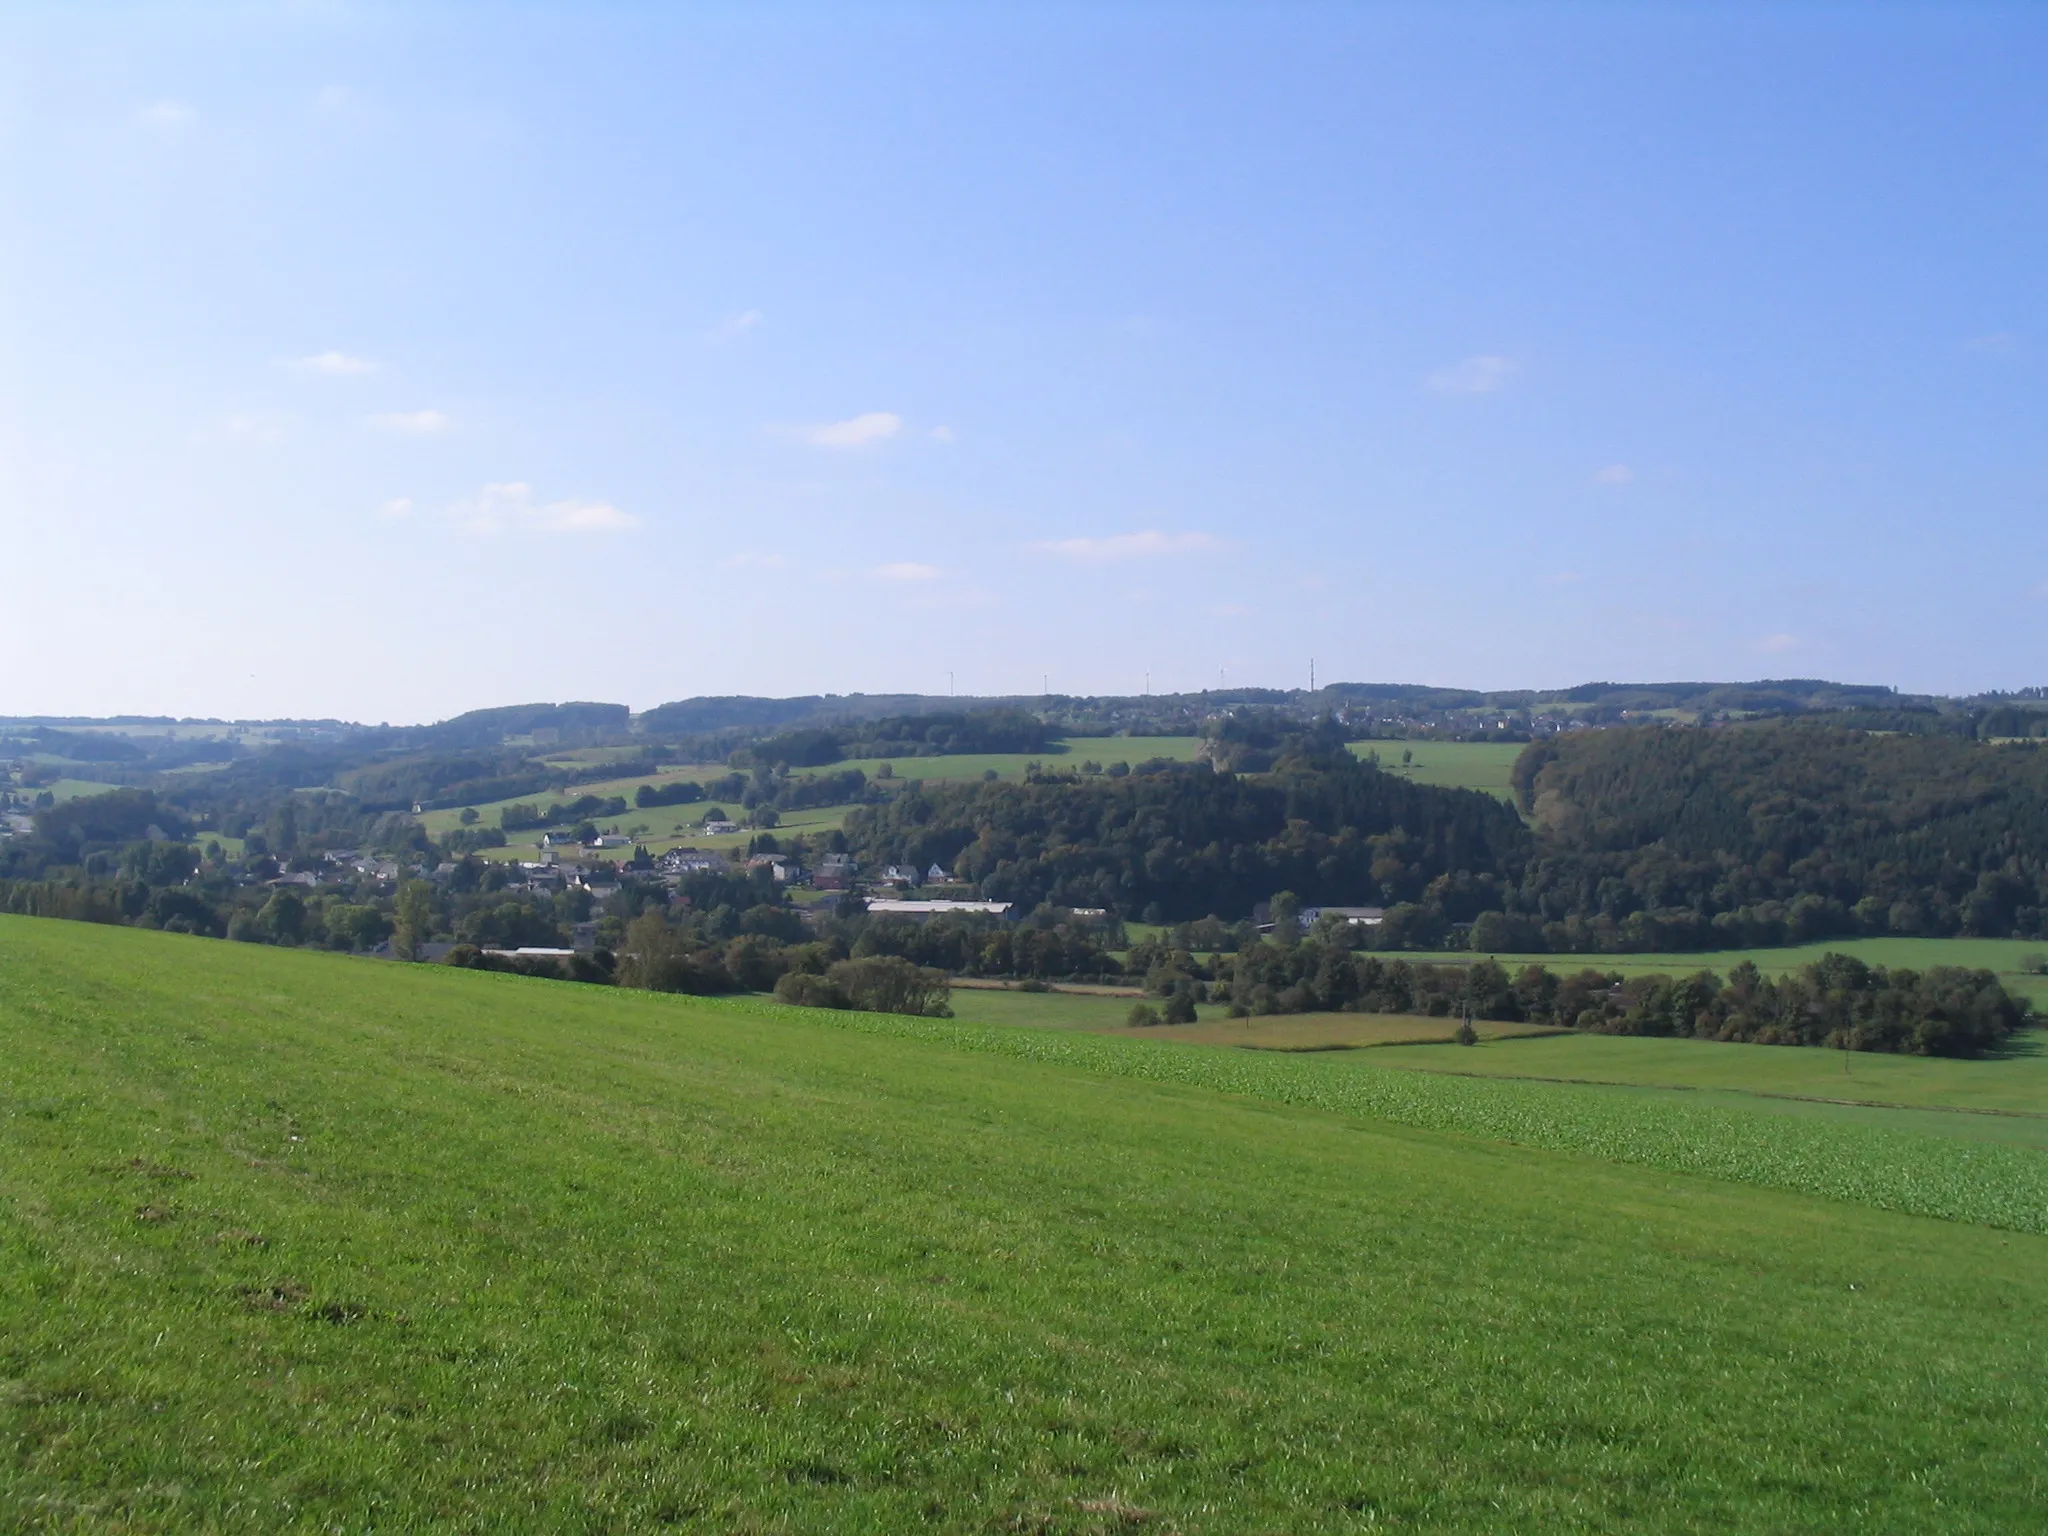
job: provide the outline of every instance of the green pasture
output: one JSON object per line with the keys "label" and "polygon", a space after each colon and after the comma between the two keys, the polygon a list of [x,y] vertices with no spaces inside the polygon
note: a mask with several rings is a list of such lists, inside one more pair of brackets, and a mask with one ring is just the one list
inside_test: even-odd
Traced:
{"label": "green pasture", "polygon": [[[759,831],[747,828],[732,834],[706,835],[694,829],[706,806],[699,805],[636,809],[622,816],[598,819],[600,828],[607,831],[616,826],[622,835],[632,834],[632,829],[645,827],[645,833],[635,835],[635,841],[656,855],[681,846],[742,853]],[[779,825],[773,830],[778,836],[815,835],[838,829],[852,806],[833,806],[782,813]],[[537,860],[543,829],[509,833],[507,846],[481,850],[478,857],[494,861]],[[591,855],[614,860],[630,854],[631,849],[619,849]]]}
{"label": "green pasture", "polygon": [[[1005,778],[1021,778],[1031,762],[1062,770],[1077,769],[1083,761],[1096,760],[1106,767],[1116,761],[1139,762],[1153,757],[1192,762],[1201,739],[1193,737],[1141,738],[1079,738],[1065,744],[1070,750],[1056,754],[981,754],[888,760],[896,780],[945,781],[982,778],[990,770]],[[547,790],[474,805],[483,826],[497,827],[502,810],[514,804],[531,804],[543,809],[588,796],[626,798],[629,815],[615,819],[622,827],[635,820],[673,828],[700,820],[708,802],[640,810],[630,804],[641,784],[663,785],[687,781],[708,784],[733,771],[725,763],[670,766],[655,774],[645,774],[571,786],[565,794]],[[438,837],[461,827],[461,807],[427,811],[418,818],[430,836]],[[822,769],[795,770],[796,778],[857,768],[874,778],[884,759],[841,762]],[[548,756],[548,762],[577,760],[576,752]],[[719,846],[715,842],[690,839],[690,846]],[[739,815],[737,803],[724,808]]]}
{"label": "green pasture", "polygon": [[72,799],[107,793],[122,787],[115,784],[68,777],[37,787],[29,793],[39,794],[46,791],[52,794],[55,801],[59,803]]}
{"label": "green pasture", "polygon": [[[732,771],[722,763],[667,767],[658,773],[572,786],[564,793],[546,790],[496,801],[480,802],[472,808],[479,812],[479,826],[498,827],[501,811],[515,804],[531,804],[542,810],[588,796],[601,798],[624,797],[630,814],[646,816],[630,803],[641,784],[661,785],[689,781],[708,784]],[[418,818],[430,836],[440,836],[461,827],[461,807],[426,811]],[[706,801],[690,805],[653,808],[652,815],[692,813],[693,819],[700,819],[707,807]],[[725,808],[737,812],[737,804]]]}
{"label": "green pasture", "polygon": [[[1370,741],[1350,743],[1350,750],[1361,759],[1376,755],[1382,768],[1422,784],[1478,790],[1512,802],[1514,798],[1510,778],[1512,767],[1524,748],[1522,743],[1431,741]],[[1403,762],[1404,753],[1413,755],[1408,763]]]}
{"label": "green pasture", "polygon": [[[0,918],[0,1525],[25,1531],[465,1529],[1177,1532],[1562,1529],[2026,1530],[2043,1506],[2048,1384],[2036,1322],[2048,1300],[2048,1238],[1876,1208],[1853,1178],[1836,1199],[1769,1185],[1834,1158],[1855,1174],[1921,1167],[1927,1182],[2022,1180],[2019,1149],[1954,1144],[1775,1118],[1635,1105],[1603,1122],[1599,1156],[1544,1146],[1588,1114],[1586,1089],[1357,1070],[1350,1059],[1180,1048],[1088,1035],[704,1002],[88,926]],[[1663,1126],[1685,1127],[1737,1180],[1677,1171],[1642,1152]],[[1786,1165],[1726,1161],[1745,1136],[1790,1139]]]}

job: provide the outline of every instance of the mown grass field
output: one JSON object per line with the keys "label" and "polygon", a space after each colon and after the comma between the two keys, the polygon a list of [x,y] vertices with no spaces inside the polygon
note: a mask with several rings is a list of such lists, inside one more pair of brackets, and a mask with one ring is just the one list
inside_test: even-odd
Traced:
{"label": "mown grass field", "polygon": [[1350,743],[1350,750],[1361,759],[1376,756],[1382,768],[1422,784],[1478,790],[1512,802],[1511,769],[1525,746],[1521,743],[1426,741],[1369,741]]}
{"label": "mown grass field", "polygon": [[[687,1000],[28,919],[0,923],[0,1526],[25,1530],[1306,1531],[1568,1529],[1999,1531],[2032,1528],[2045,1497],[2047,1240],[2028,1231],[1895,1213],[1869,1203],[1940,1141],[1798,1125],[1777,1168],[1712,1153],[1741,1181],[1672,1171],[1659,1126],[1780,1126],[1760,1118],[1586,1119],[1582,1089],[1346,1069],[1349,1058],[1169,1048],[1104,1037]],[[2006,1182],[2023,1226],[2045,1223],[2019,1149],[1984,1148],[1928,1178]],[[1789,1173],[1822,1184],[1814,1159],[1842,1161],[1841,1199],[1768,1186]],[[1543,1137],[1578,1126],[1598,1154],[1544,1149]]]}

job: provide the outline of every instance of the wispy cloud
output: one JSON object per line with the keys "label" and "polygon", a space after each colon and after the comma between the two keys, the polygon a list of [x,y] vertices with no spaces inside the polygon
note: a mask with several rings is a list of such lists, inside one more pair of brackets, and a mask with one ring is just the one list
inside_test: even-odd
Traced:
{"label": "wispy cloud", "polygon": [[738,552],[719,561],[720,569],[781,569],[787,566],[786,556],[777,552]]}
{"label": "wispy cloud", "polygon": [[1583,580],[1582,574],[1574,571],[1564,571],[1551,574],[1540,579],[1544,585],[1559,586],[1577,584]]}
{"label": "wispy cloud", "polygon": [[1124,560],[1212,552],[1228,547],[1225,542],[1206,532],[1192,531],[1173,533],[1155,529],[1101,537],[1079,537],[1060,540],[1034,542],[1025,546],[1029,550],[1085,564],[1098,564]]}
{"label": "wispy cloud", "polygon": [[725,318],[707,334],[707,339],[714,342],[728,342],[736,340],[750,332],[761,324],[765,317],[762,310],[755,308],[736,313]]}
{"label": "wispy cloud", "polygon": [[1629,465],[1616,463],[1602,468],[1593,475],[1593,479],[1596,484],[1611,486],[1619,486],[1629,484],[1636,478],[1635,473]]}
{"label": "wispy cloud", "polygon": [[944,443],[951,443],[957,440],[957,433],[951,427],[944,425],[937,425],[930,429],[929,435],[931,439]]}
{"label": "wispy cloud", "polygon": [[2031,589],[2030,595],[2034,598],[2040,600],[2048,600],[2048,581],[2043,581]]}
{"label": "wispy cloud", "polygon": [[1208,611],[1214,616],[1226,619],[1247,619],[1255,616],[1256,610],[1246,605],[1233,603],[1215,606]]}
{"label": "wispy cloud", "polygon": [[374,361],[335,350],[330,350],[296,360],[296,366],[304,371],[331,376],[349,376],[369,374],[377,371],[378,365]]}
{"label": "wispy cloud", "polygon": [[378,515],[386,519],[402,519],[410,516],[414,508],[414,502],[408,496],[388,499],[379,506]]}
{"label": "wispy cloud", "polygon": [[2019,335],[2009,331],[2001,331],[1974,337],[1963,343],[1963,350],[1967,353],[1982,356],[2005,358],[2017,357],[2023,352],[2023,344]]}
{"label": "wispy cloud", "polygon": [[159,130],[172,130],[185,126],[197,116],[194,108],[175,100],[165,99],[147,105],[138,110],[137,119],[143,126]]}
{"label": "wispy cloud", "polygon": [[492,535],[508,531],[523,531],[556,534],[594,534],[624,531],[640,526],[639,519],[607,502],[573,498],[544,503],[535,502],[531,486],[523,481],[486,484],[477,495],[457,504],[452,511],[457,524],[473,534]]}
{"label": "wispy cloud", "polygon": [[1757,649],[1766,653],[1779,654],[1791,651],[1797,648],[1801,644],[1799,637],[1788,633],[1774,633],[1757,641]]}
{"label": "wispy cloud", "polygon": [[919,562],[893,562],[874,567],[872,575],[881,580],[896,582],[924,582],[938,579],[943,573],[939,567]]}
{"label": "wispy cloud", "polygon": [[903,427],[902,417],[890,412],[869,412],[838,422],[825,424],[805,429],[802,436],[813,445],[833,449],[852,449],[887,440],[897,435]]}
{"label": "wispy cloud", "polygon": [[370,417],[372,423],[382,429],[412,436],[431,436],[446,432],[453,424],[451,418],[439,410],[424,409],[419,411],[386,413]]}
{"label": "wispy cloud", "polygon": [[1515,372],[1516,364],[1506,357],[1494,355],[1477,355],[1432,373],[1425,379],[1425,387],[1432,392],[1450,394],[1487,394],[1499,390]]}

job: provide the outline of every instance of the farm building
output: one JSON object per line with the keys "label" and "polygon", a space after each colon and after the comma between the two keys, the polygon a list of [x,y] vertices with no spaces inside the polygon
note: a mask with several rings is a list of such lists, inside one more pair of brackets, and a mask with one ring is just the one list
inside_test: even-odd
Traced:
{"label": "farm building", "polygon": [[946,900],[920,901],[897,899],[874,899],[867,903],[868,914],[901,917],[921,921],[943,914],[983,915],[1007,918],[1015,911],[1014,903],[1004,901]]}

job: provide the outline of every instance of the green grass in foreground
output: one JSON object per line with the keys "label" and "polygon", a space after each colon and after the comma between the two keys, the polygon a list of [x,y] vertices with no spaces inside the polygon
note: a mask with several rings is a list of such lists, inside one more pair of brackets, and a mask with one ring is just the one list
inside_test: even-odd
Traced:
{"label": "green grass in foreground", "polygon": [[[2048,1384],[2036,1322],[2048,1297],[2042,1238],[1363,1118],[1274,1098],[1336,1080],[1308,1059],[676,999],[25,919],[0,922],[0,1525],[29,1530],[548,1529],[1202,1531],[1516,1528],[1997,1531],[2029,1528],[2043,1503]],[[1579,1090],[1354,1072],[1404,1086],[1567,1096]],[[1199,1065],[1272,1069],[1219,1093]]]}

